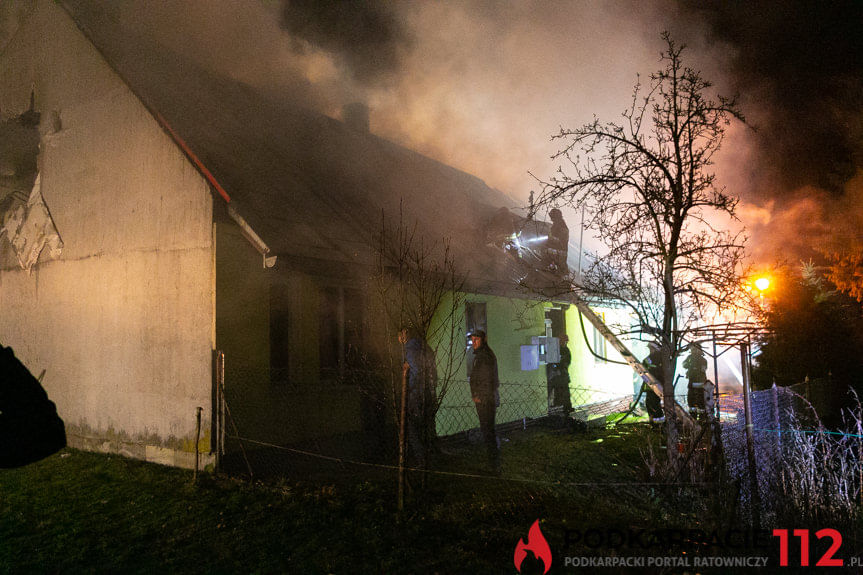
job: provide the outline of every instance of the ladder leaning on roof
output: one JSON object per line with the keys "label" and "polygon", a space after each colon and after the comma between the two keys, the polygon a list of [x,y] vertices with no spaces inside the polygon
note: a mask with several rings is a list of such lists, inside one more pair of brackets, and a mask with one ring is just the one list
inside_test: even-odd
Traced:
{"label": "ladder leaning on roof", "polygon": [[[624,359],[648,384],[659,397],[663,397],[662,385],[617,337],[583,299],[573,293],[572,298],[573,303],[581,313],[621,355]],[[679,421],[687,426],[697,426],[691,415],[675,400],[675,410]]]}

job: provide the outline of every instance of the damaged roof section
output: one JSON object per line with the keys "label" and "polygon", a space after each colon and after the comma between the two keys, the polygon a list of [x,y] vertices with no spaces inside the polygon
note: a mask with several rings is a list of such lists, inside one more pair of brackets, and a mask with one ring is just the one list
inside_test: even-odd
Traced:
{"label": "damaged roof section", "polygon": [[40,118],[40,113],[34,111],[31,94],[31,109],[17,117],[0,123],[0,203],[12,194],[24,194],[25,200],[32,188],[36,177],[40,137],[38,129]]}
{"label": "damaged roof section", "polygon": [[67,11],[108,62],[213,187],[216,211],[238,223],[251,243],[263,254],[265,265],[273,265],[275,260],[308,267],[310,261],[344,264],[373,264],[380,233],[400,224],[429,244],[448,239],[455,265],[468,276],[468,285],[484,292],[505,294],[555,283],[566,273],[565,267],[549,274],[548,248],[549,224],[524,218],[516,202],[481,179],[374,135],[367,106],[355,102],[345,107],[342,122],[303,107],[288,98],[280,99],[187,60],[114,17],[115,4],[90,0],[60,0]]}
{"label": "damaged roof section", "polygon": [[417,225],[417,233],[428,239],[451,238],[466,267],[476,270],[495,256],[484,251],[484,226],[500,206],[516,208],[515,202],[480,179],[347,124],[302,107],[288,99],[281,100],[228,77],[224,77],[172,53],[112,17],[112,4],[85,0],[61,0],[65,8],[99,51],[172,137],[175,133],[226,192],[216,203],[229,203],[276,257],[298,257],[348,263],[368,263],[375,235],[381,228],[382,213],[391,224],[397,224],[402,213],[406,224]]}

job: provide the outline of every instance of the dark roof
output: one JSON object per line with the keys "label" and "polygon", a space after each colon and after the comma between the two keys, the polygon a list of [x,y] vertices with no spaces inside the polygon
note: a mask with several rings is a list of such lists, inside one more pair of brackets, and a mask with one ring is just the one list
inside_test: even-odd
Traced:
{"label": "dark roof", "polygon": [[112,16],[108,3],[89,0],[61,0],[68,13],[115,70],[156,117],[168,126],[174,138],[182,140],[229,196],[231,204],[276,255],[291,255],[341,261],[360,261],[369,256],[369,240],[380,227],[382,211],[392,223],[398,220],[400,212],[426,239],[451,238],[458,254],[472,260],[489,257],[481,240],[485,223],[500,206],[515,207],[513,201],[476,177],[368,133],[356,132],[343,123],[285,101],[274,101],[240,82],[215,74],[123,29]]}

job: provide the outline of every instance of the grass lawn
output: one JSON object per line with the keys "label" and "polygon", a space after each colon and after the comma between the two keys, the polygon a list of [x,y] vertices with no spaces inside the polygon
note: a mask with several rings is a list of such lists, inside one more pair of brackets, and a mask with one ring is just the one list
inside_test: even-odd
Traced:
{"label": "grass lawn", "polygon": [[[676,525],[692,528],[700,524],[697,504],[689,505],[678,491],[673,496],[678,503],[669,511],[663,490],[638,483],[643,480],[640,450],[646,436],[641,425],[577,434],[541,429],[508,434],[502,447],[503,477],[482,479],[452,475],[432,475],[425,490],[410,492],[401,522],[395,520],[395,478],[363,480],[348,467],[335,481],[284,481],[261,484],[205,474],[195,486],[190,472],[104,454],[95,454],[70,449],[25,468],[0,471],[0,572],[22,573],[514,573],[513,554],[517,540],[527,537],[528,528],[538,517],[551,548],[561,550],[566,529]],[[466,447],[449,454],[443,468],[456,472],[476,473],[480,447]],[[566,553],[577,554],[577,544]]]}

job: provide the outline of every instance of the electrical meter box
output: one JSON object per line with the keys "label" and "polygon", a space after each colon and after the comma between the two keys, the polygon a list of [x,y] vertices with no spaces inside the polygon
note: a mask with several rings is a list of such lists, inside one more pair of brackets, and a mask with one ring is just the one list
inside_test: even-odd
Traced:
{"label": "electrical meter box", "polygon": [[539,349],[537,345],[521,345],[521,371],[531,371],[539,369]]}
{"label": "electrical meter box", "polygon": [[555,337],[546,337],[546,363],[558,363],[561,361],[560,352],[559,339]]}
{"label": "electrical meter box", "polygon": [[543,336],[532,336],[531,341],[532,345],[537,346],[538,350],[538,358],[540,363],[560,363],[560,354],[559,339],[555,337]]}

